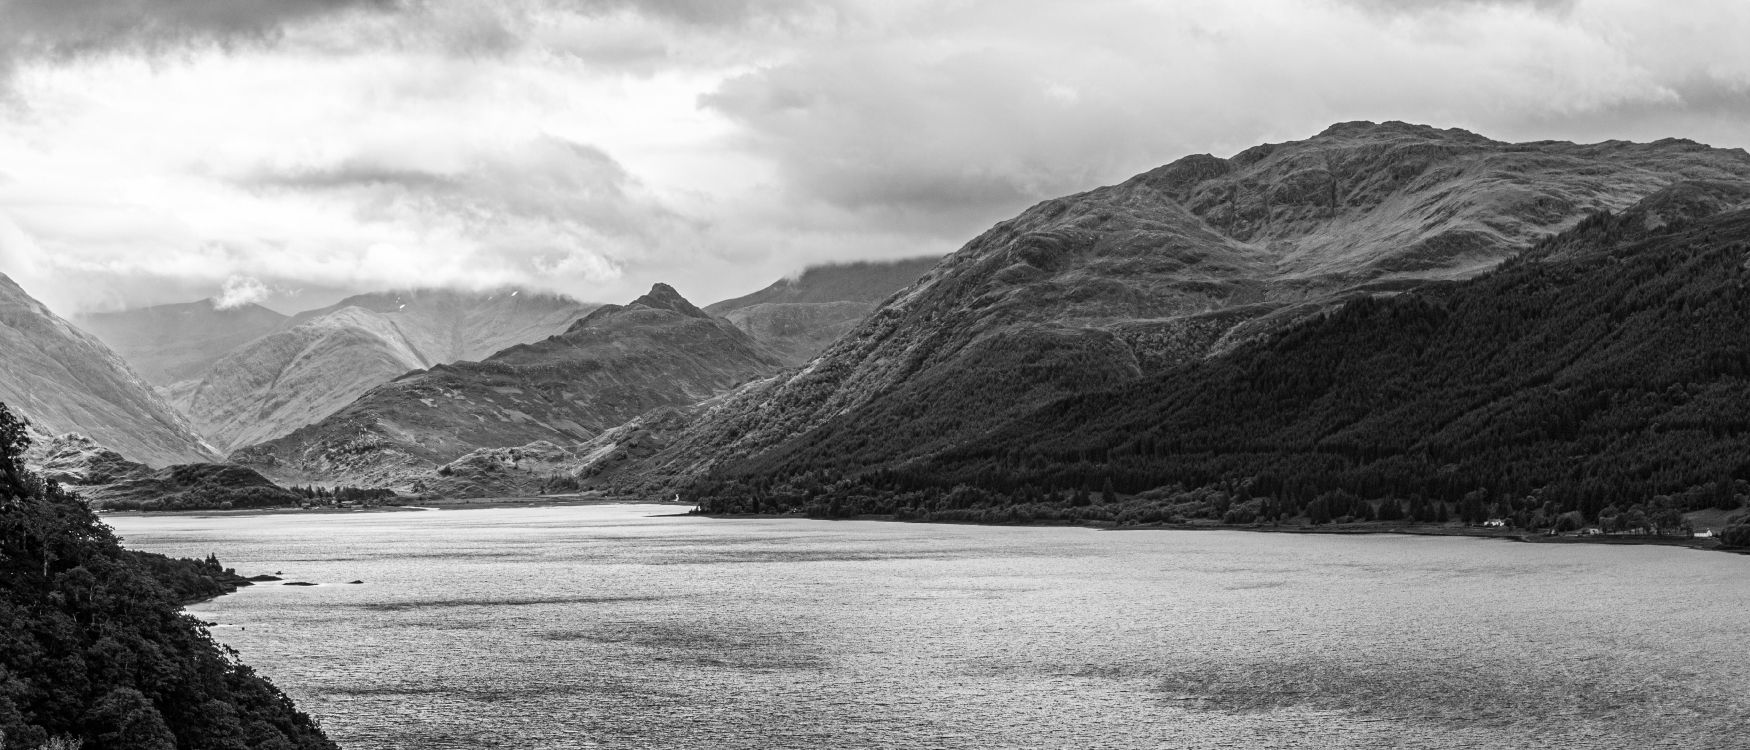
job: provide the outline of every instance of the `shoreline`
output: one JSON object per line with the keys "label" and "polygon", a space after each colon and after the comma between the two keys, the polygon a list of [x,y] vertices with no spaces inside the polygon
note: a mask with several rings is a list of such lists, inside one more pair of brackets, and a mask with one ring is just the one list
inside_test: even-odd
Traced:
{"label": "shoreline", "polygon": [[1076,527],[1116,532],[1175,531],[1229,531],[1340,536],[1391,535],[1488,539],[1530,544],[1593,544],[1613,546],[1651,546],[1678,547],[1707,552],[1750,555],[1750,548],[1726,548],[1714,537],[1575,535],[1555,535],[1518,531],[1493,531],[1472,527],[1443,527],[1375,526],[1358,524],[1321,526],[1299,525],[1268,526],[1264,525],[1194,524],[1154,524],[1121,526],[1108,522],[1072,523],[1033,522],[1023,523],[993,523],[965,521],[899,519],[891,516],[859,516],[835,519],[819,518],[790,514],[686,514],[722,520],[745,518],[839,521],[869,521],[895,523],[1011,527]]}
{"label": "shoreline", "polygon": [[215,516],[220,517],[245,517],[271,515],[337,515],[361,513],[390,513],[501,508],[552,507],[628,504],[692,507],[690,504],[659,500],[641,500],[623,497],[592,497],[577,495],[553,495],[497,498],[463,498],[426,500],[413,504],[376,505],[344,508],[326,507],[299,508],[275,507],[232,509],[140,510],[99,510],[99,517]]}
{"label": "shoreline", "polygon": [[749,519],[836,520],[1003,527],[1078,527],[1104,531],[1235,531],[1313,535],[1381,535],[1456,537],[1500,540],[1531,544],[1582,544],[1679,547],[1703,551],[1750,555],[1750,549],[1725,548],[1716,537],[1577,535],[1551,535],[1520,531],[1497,531],[1465,526],[1389,526],[1373,523],[1337,525],[1232,525],[1219,523],[1119,525],[1108,522],[1068,523],[1038,522],[1016,523],[995,523],[972,521],[899,519],[892,516],[866,515],[839,519],[815,518],[794,514],[698,514],[687,511],[694,504],[622,496],[548,495],[495,498],[450,498],[419,501],[419,505],[404,504],[346,508],[261,508],[226,510],[120,511],[103,512],[101,516],[149,517],[154,516],[195,516],[244,517],[268,515],[427,512],[431,511],[636,504],[662,506],[682,509],[661,517],[695,516],[722,520]]}

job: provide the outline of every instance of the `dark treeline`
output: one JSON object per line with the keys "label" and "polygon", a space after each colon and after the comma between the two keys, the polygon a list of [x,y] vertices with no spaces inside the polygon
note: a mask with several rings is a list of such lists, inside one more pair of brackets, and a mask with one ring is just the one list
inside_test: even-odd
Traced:
{"label": "dark treeline", "polygon": [[199,622],[179,611],[183,603],[229,591],[236,577],[215,560],[177,560],[121,549],[114,535],[78,497],[24,469],[19,460],[28,444],[22,424],[0,403],[0,748],[83,747],[93,750],[173,750],[183,748],[290,750],[333,750],[336,746],[274,686],[235,660],[235,654],[212,641]]}
{"label": "dark treeline", "polygon": [[153,511],[241,509],[296,506],[300,499],[298,495],[274,484],[251,469],[227,464],[200,463],[172,466],[104,488],[95,497],[105,509]]}
{"label": "dark treeline", "polygon": [[697,482],[684,494],[710,512],[802,512],[820,515],[874,513],[944,520],[1100,520],[1148,522],[1206,518],[1244,523],[1284,520],[1503,521],[1522,528],[1574,528],[1673,533],[1687,510],[1739,508],[1750,491],[1750,214],[1739,211],[1648,231],[1648,214],[1596,215],[1483,277],[1389,297],[1364,297],[1234,353],[1119,386],[1059,399],[967,442],[922,456],[908,430],[884,432],[880,405]]}
{"label": "dark treeline", "polygon": [[311,504],[336,506],[344,504],[355,505],[369,505],[380,504],[388,500],[394,500],[399,496],[391,489],[339,486],[330,488],[317,486],[293,486],[288,489]]}

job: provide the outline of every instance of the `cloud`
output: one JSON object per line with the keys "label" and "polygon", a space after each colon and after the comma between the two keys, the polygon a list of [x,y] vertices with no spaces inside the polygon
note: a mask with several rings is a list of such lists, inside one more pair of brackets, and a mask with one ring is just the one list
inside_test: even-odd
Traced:
{"label": "cloud", "polygon": [[299,305],[320,304],[324,295],[388,286],[525,284],[613,302],[665,280],[706,301],[754,290],[811,262],[944,253],[1038,200],[1112,183],[1189,153],[1229,154],[1257,143],[1307,137],[1338,121],[1394,119],[1463,128],[1505,140],[1687,137],[1724,146],[1750,146],[1743,124],[1750,105],[1750,5],[1722,0],[1689,4],[1681,15],[1647,0],[1178,0],[1093,0],[1072,4],[1010,0],[719,0],[431,0],[29,1],[0,34],[0,67],[19,106],[0,121],[0,269],[74,307],[180,301],[215,294],[231,275],[257,279],[282,303],[286,290],[305,289]]}
{"label": "cloud", "polygon": [[870,219],[964,236],[1041,198],[1110,183],[1190,152],[1229,153],[1262,141],[1304,137],[1337,120],[1398,119],[1464,127],[1504,139],[1641,131],[1644,119],[1677,129],[1720,112],[1709,130],[1690,137],[1742,143],[1746,138],[1726,117],[1746,105],[1744,54],[1731,36],[1750,33],[1743,10],[1695,11],[1716,21],[1704,40],[1681,40],[1694,24],[1663,17],[1657,5],[1630,2],[1434,0],[1409,4],[1354,0],[1343,2],[1151,3],[1105,0],[1068,6],[971,1],[888,14],[877,31],[806,47],[782,63],[739,74],[700,101],[743,127],[743,145],[772,160],[796,203],[815,201]]}
{"label": "cloud", "polygon": [[1468,10],[1490,6],[1510,8],[1516,7],[1532,9],[1545,12],[1565,12],[1574,8],[1579,0],[1342,0],[1348,4],[1371,11],[1388,14],[1415,14],[1436,11]]}
{"label": "cloud", "polygon": [[386,227],[413,226],[426,235],[446,235],[472,246],[474,254],[487,254],[531,274],[554,274],[583,281],[609,281],[618,277],[622,256],[647,251],[656,243],[688,229],[688,221],[657,201],[624,167],[600,148],[545,135],[509,146],[467,147],[409,151],[382,145],[332,163],[260,168],[236,178],[239,185],[258,190],[309,194],[353,206],[357,220]]}
{"label": "cloud", "polygon": [[238,275],[231,275],[224,282],[220,296],[214,300],[214,309],[227,310],[263,302],[271,297],[271,290],[263,282],[253,277]]}

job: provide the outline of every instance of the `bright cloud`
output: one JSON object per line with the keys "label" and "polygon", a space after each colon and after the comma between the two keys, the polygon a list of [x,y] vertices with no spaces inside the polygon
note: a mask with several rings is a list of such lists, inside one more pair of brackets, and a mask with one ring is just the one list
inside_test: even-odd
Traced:
{"label": "bright cloud", "polygon": [[1682,14],[1641,0],[1328,0],[1016,2],[1012,1],[561,0],[249,0],[220,4],[172,0],[6,0],[10,21],[0,35],[0,269],[62,311],[179,301],[224,293],[234,278],[252,280],[248,295],[290,310],[350,292],[394,287],[530,285],[606,302],[628,299],[661,280],[704,303],[748,291],[809,263],[948,252],[982,229],[1042,199],[1113,182],[1191,152],[1229,153],[1256,143],[1305,137],[1336,121],[1404,119],[1517,140],[1688,137],[1722,146],[1749,146],[1750,7],[1728,1],[1688,4]]}

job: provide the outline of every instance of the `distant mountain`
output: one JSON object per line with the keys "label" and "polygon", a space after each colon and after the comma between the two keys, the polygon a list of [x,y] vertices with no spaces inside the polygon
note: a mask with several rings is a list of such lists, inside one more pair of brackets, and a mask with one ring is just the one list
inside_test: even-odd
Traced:
{"label": "distant mountain", "polygon": [[289,322],[293,327],[348,308],[355,308],[384,316],[389,320],[415,356],[431,364],[481,359],[502,349],[544,338],[560,331],[601,305],[580,302],[567,296],[509,288],[483,292],[431,289],[378,292],[353,296],[327,307],[298,313]]}
{"label": "distant mountain", "polygon": [[82,315],[75,318],[76,324],[93,334],[121,356],[149,383],[162,386],[197,377],[208,367],[231,350],[280,328],[288,317],[255,304],[220,309],[211,298],[195,302],[163,305],[125,311]]}
{"label": "distant mountain", "polygon": [[703,310],[714,315],[724,315],[732,311],[762,304],[784,304],[850,302],[879,303],[896,291],[910,285],[942,259],[938,255],[888,261],[868,261],[810,266],[794,277],[782,279],[754,293],[708,305]]}
{"label": "distant mountain", "polygon": [[328,417],[277,439],[234,452],[233,460],[294,481],[307,477],[359,485],[403,485],[476,449],[514,447],[545,440],[562,449],[658,407],[690,405],[753,379],[770,375],[783,366],[778,357],[733,326],[698,309],[665,284],[628,304],[600,307],[562,333],[542,341],[511,347],[483,360],[436,366],[380,385]]}
{"label": "distant mountain", "polygon": [[1022,415],[1060,398],[1116,388],[1232,350],[1359,295],[1396,293],[1433,282],[1473,277],[1599,209],[1620,210],[1678,181],[1750,179],[1750,154],[1673,139],[1647,144],[1502,143],[1469,132],[1398,123],[1344,123],[1304,141],[1258,146],[1228,158],[1189,156],[1114,186],[1041,203],[973,240],[884,304],[808,366],[792,375],[751,385],[704,413],[663,451],[605,476],[623,488],[665,492],[710,472],[780,466],[792,473],[828,468],[809,456],[851,456],[864,468],[903,466],[957,449]]}
{"label": "distant mountain", "polygon": [[174,401],[212,443],[226,451],[281,436],[330,415],[374,387],[411,371],[457,361],[481,359],[501,349],[559,333],[594,308],[566,297],[509,290],[486,293],[424,290],[360,295],[332,306],[295,315],[279,330],[245,344],[213,362],[196,380],[171,387]]}
{"label": "distant mountain", "polygon": [[[1683,512],[1741,507],[1750,480],[1750,181],[1678,183],[1615,215],[1599,214],[1478,279],[1429,286],[1394,297],[1363,297],[1222,356],[1044,404],[969,441],[901,466],[883,461],[907,436],[865,432],[863,446],[824,431],[729,468],[690,492],[714,510],[818,506],[846,497],[840,512],[889,512],[949,518],[1025,504],[1033,514],[1062,512],[1067,489],[1108,487],[1122,494],[1177,487],[1177,503],[1141,502],[1135,510],[1160,517],[1241,510],[1240,522],[1281,517],[1400,517],[1405,499],[1419,520],[1506,518],[1519,527],[1675,528]],[[1127,511],[1123,506],[1075,510],[1076,517],[1113,519]]]}
{"label": "distant mountain", "polygon": [[794,366],[806,362],[861,321],[880,301],[914,282],[941,259],[926,257],[892,261],[874,261],[809,267],[796,277],[783,279],[755,293],[706,306],[706,312],[726,318],[760,342],[775,350]]}
{"label": "distant mountain", "polygon": [[31,421],[43,433],[79,432],[93,436],[133,460],[157,464],[187,463],[213,459],[214,455],[184,419],[131,370],[118,355],[98,339],[58,317],[4,275],[0,273],[0,400]]}

